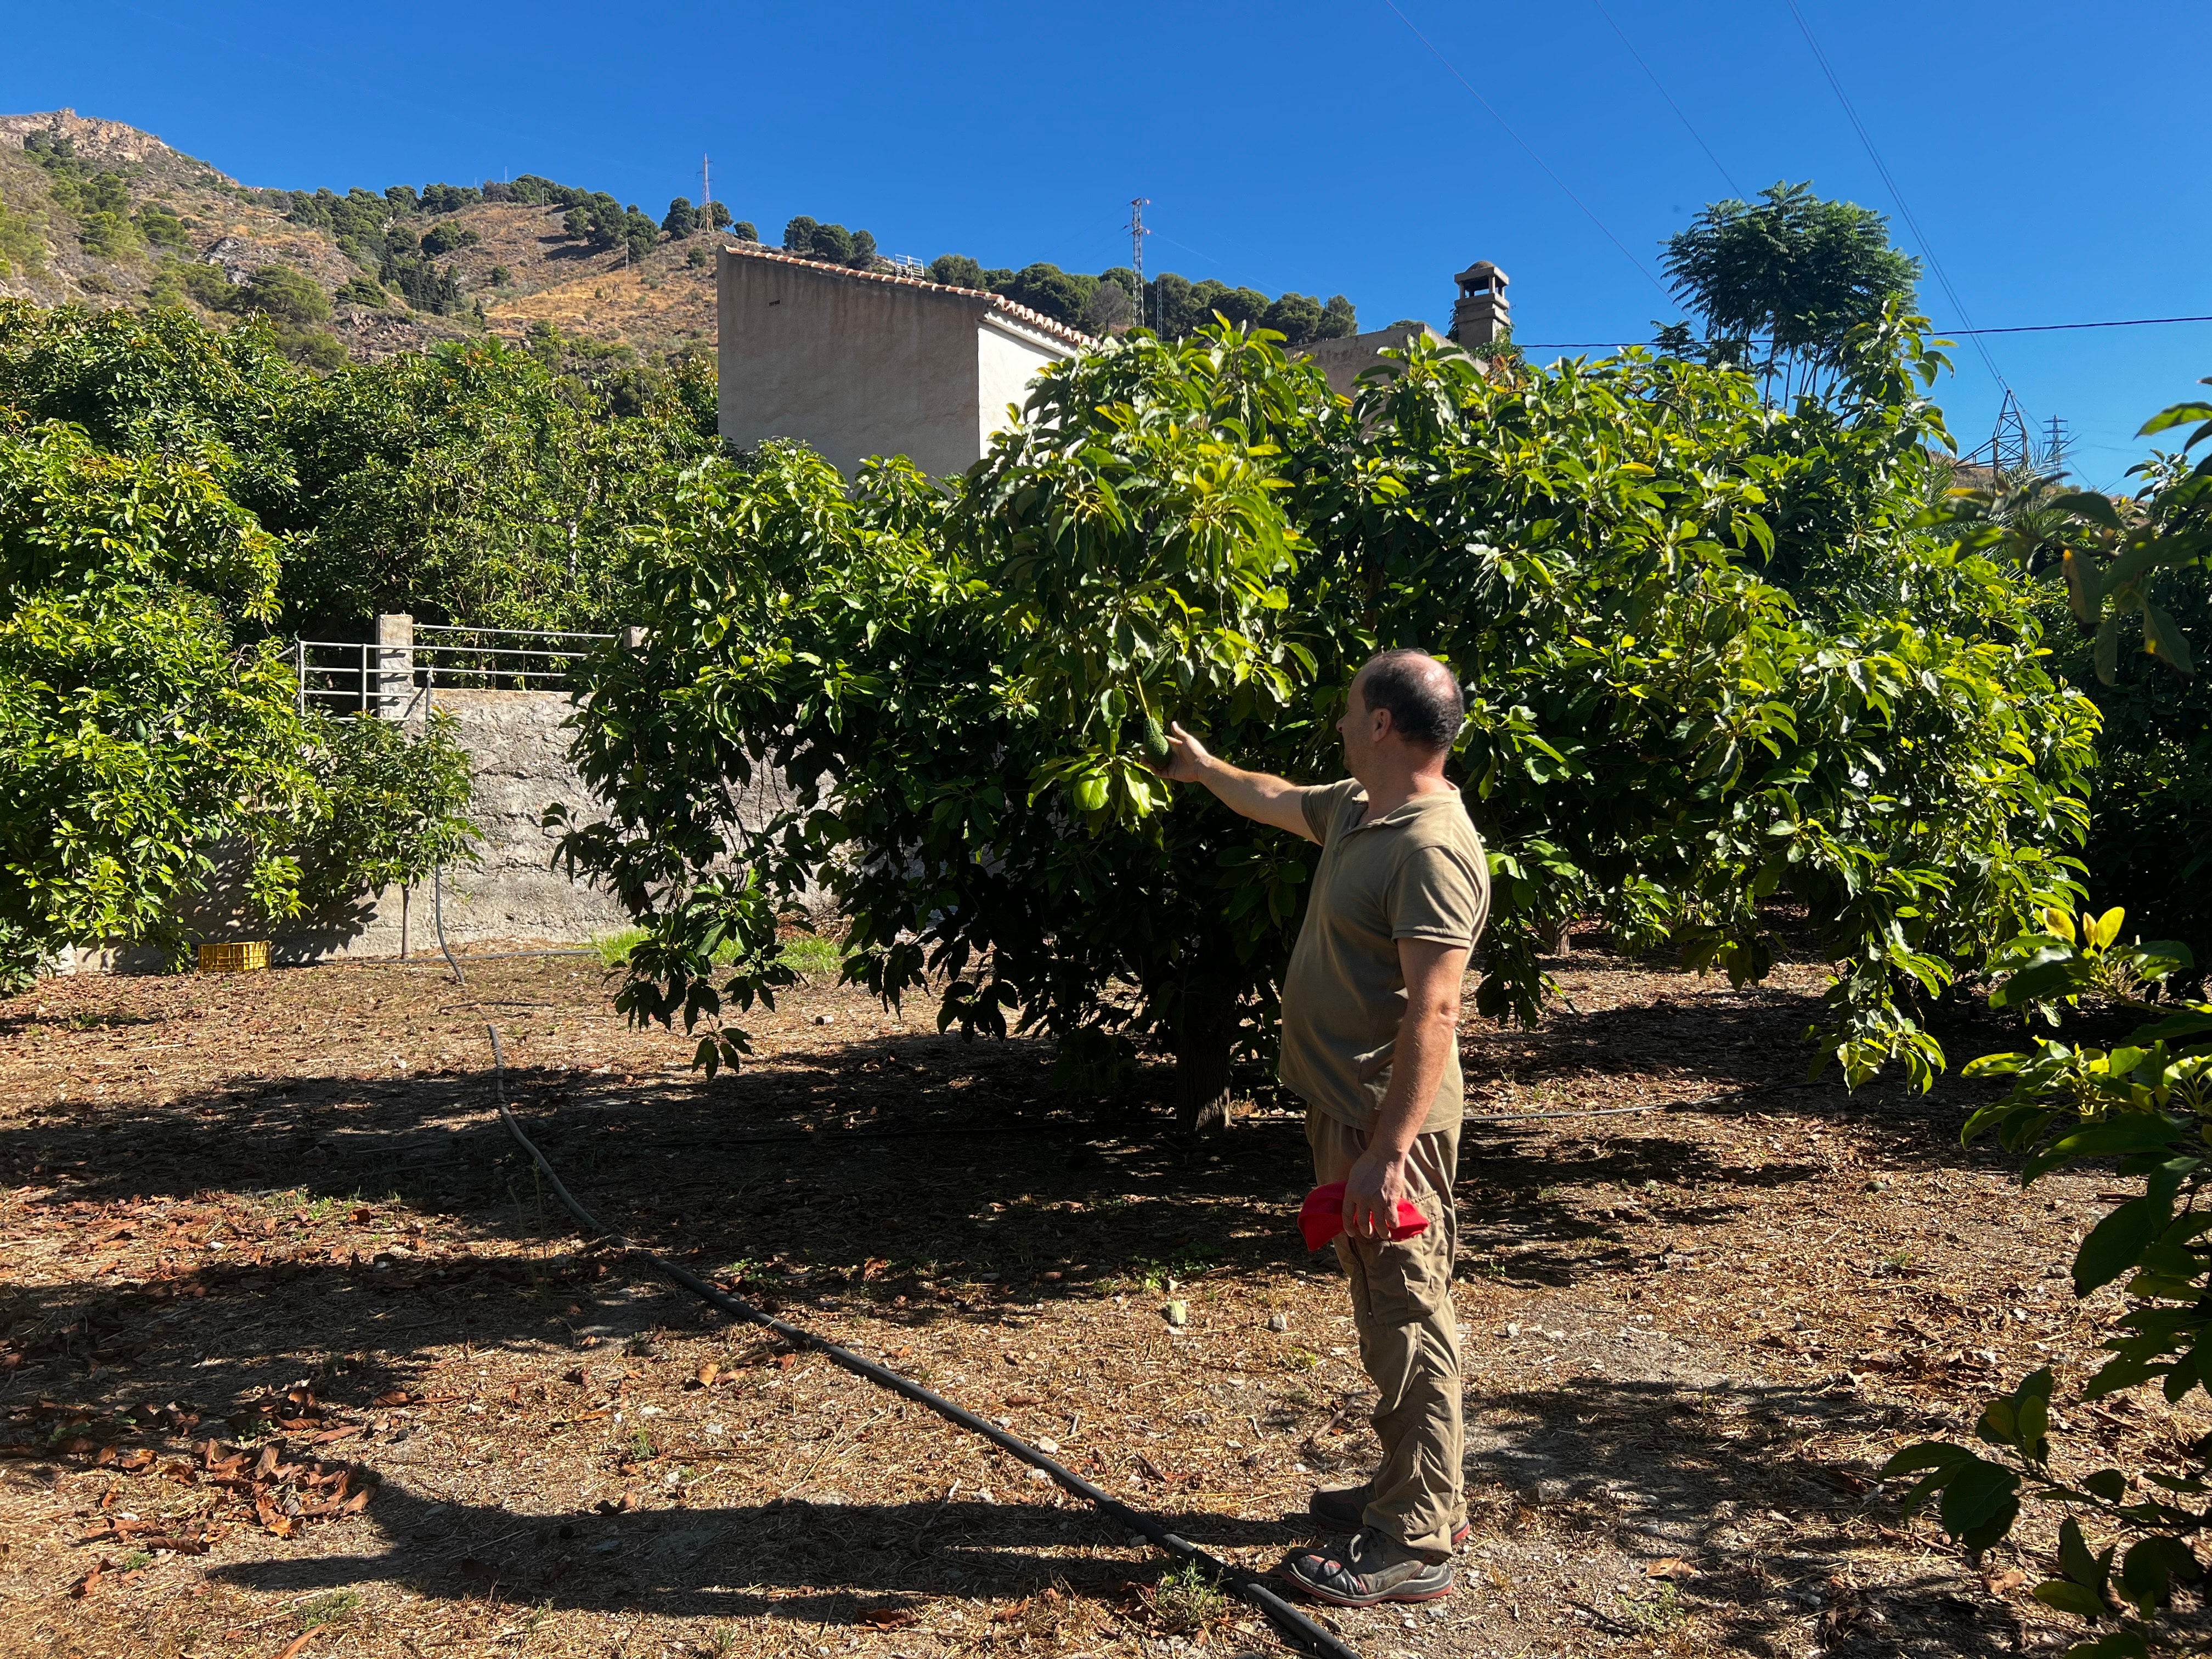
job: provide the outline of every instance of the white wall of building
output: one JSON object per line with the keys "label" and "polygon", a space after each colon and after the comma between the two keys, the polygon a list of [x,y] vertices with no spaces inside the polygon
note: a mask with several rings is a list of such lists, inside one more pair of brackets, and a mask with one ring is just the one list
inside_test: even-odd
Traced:
{"label": "white wall of building", "polygon": [[1065,347],[1048,347],[1019,331],[1001,319],[987,315],[977,330],[975,342],[979,423],[976,455],[985,453],[995,434],[1018,422],[1018,415],[1010,415],[1009,408],[1018,412],[1027,401],[1030,382],[1043,368],[1068,354]]}
{"label": "white wall of building", "polygon": [[880,280],[725,248],[718,270],[720,431],[725,441],[744,448],[775,436],[804,441],[847,473],[868,456],[904,454],[933,476],[960,472],[977,460],[1036,370],[1068,353],[1071,346],[1001,314],[991,297],[910,282]]}

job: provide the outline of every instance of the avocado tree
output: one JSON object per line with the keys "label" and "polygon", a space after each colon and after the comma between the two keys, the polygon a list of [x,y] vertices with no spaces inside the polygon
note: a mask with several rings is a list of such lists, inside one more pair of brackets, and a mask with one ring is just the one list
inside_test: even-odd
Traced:
{"label": "avocado tree", "polygon": [[246,902],[264,919],[296,914],[308,898],[340,896],[364,882],[407,878],[471,842],[466,758],[443,731],[411,739],[376,722],[301,715],[290,666],[275,643],[240,641],[235,626],[267,621],[276,600],[276,542],[224,489],[234,465],[219,446],[194,457],[103,451],[79,428],[52,422],[25,428],[0,412],[0,987],[20,988],[66,948],[149,944],[174,957],[186,945],[181,904],[211,883],[224,848],[240,859]]}
{"label": "avocado tree", "polygon": [[[2142,938],[2118,905],[2098,914],[2051,908],[1997,952],[1990,1007],[2022,1016],[2037,1035],[2021,1048],[1975,1060],[1967,1075],[2011,1079],[2010,1091],[1970,1117],[1962,1138],[1990,1137],[2021,1158],[2022,1186],[2083,1164],[2112,1171],[2122,1186],[2067,1264],[2077,1298],[2119,1285],[2125,1307],[2102,1345],[2106,1358],[2084,1379],[2045,1366],[1987,1405],[1974,1426],[1979,1445],[1924,1442],[1897,1452],[1882,1473],[1913,1481],[1902,1496],[1908,1511],[1932,1503],[1942,1528],[1971,1550],[1984,1550],[2015,1532],[2027,1501],[2059,1519],[2047,1577],[2032,1593],[2048,1607],[2085,1620],[2098,1635],[2071,1651],[2118,1659],[2203,1652],[2206,1565],[2200,1553],[2212,1516],[2212,1441],[2176,1435],[2149,1469],[2127,1471],[2065,1443],[2063,1406],[2155,1387],[2169,1404],[2188,1407],[2212,1390],[2212,1001],[2179,994],[2203,968],[2186,941]],[[2150,845],[2136,856],[2163,860],[2160,894],[2186,925],[2201,929],[2205,909],[2188,861],[2205,860],[2201,755],[2187,752],[2193,655],[2186,624],[2212,544],[2212,409],[2201,401],[2172,406],[2144,426],[2144,435],[2193,427],[2179,453],[2154,456],[2144,490],[2130,502],[2085,493],[2057,497],[2049,514],[1978,522],[1981,540],[2058,568],[2098,677],[2110,690],[2129,660],[2158,678],[2154,690],[2124,702],[2121,830],[2142,824]]]}
{"label": "avocado tree", "polygon": [[2096,908],[2121,908],[2189,945],[2199,967],[2212,961],[2212,687],[2202,668],[2212,648],[2212,404],[2201,399],[2173,405],[2144,423],[2145,438],[2190,428],[2179,450],[2154,452],[2130,471],[2140,485],[2125,497],[2036,485],[2013,492],[2015,499],[1967,496],[1960,533],[1974,545],[2052,580],[2049,601],[2055,662],[2086,689],[2102,713],[2100,781],[2085,854]]}
{"label": "avocado tree", "polygon": [[[1824,1045],[1857,1079],[1898,1060],[1924,1081],[1942,1058],[1914,1010],[2045,905],[2069,897],[2093,709],[2041,672],[2034,620],[2002,568],[1916,537],[1891,493],[1921,483],[1837,450],[1941,428],[1910,398],[1939,362],[1895,320],[1865,332],[1850,361],[1867,417],[1801,429],[1741,374],[1643,356],[1495,380],[1461,353],[1417,341],[1348,401],[1261,335],[1222,327],[1174,346],[1137,331],[1041,376],[1025,421],[963,481],[935,487],[896,463],[870,470],[850,494],[823,464],[788,447],[698,470],[641,538],[633,586],[651,642],[595,664],[576,717],[578,763],[612,813],[562,843],[574,868],[608,883],[651,934],[626,997],[639,1017],[707,1021],[702,1060],[743,1053],[720,1009],[775,988],[775,911],[817,872],[851,917],[850,975],[890,999],[933,988],[942,1021],[966,1030],[1046,1030],[1079,1059],[1155,1041],[1176,1056],[1183,1121],[1218,1115],[1233,1059],[1268,1054],[1278,981],[1299,918],[1312,850],[1195,797],[1172,799],[1146,763],[1149,726],[1174,717],[1242,763],[1316,781],[1337,775],[1331,721],[1364,657],[1395,644],[1437,651],[1469,682],[1470,718],[1455,760],[1491,852],[1497,893],[1478,1006],[1528,1018],[1544,991],[1539,946],[1569,915],[1599,914],[1632,940],[1678,939],[1697,961],[1752,979],[1771,963],[1763,901],[1785,893],[1806,900],[1842,963]],[[1775,539],[1765,514],[1841,477],[1867,500],[1826,506],[1951,599],[1942,627],[1890,606],[1815,620],[1760,573]],[[790,787],[797,805],[763,824],[740,821],[738,787],[763,769]],[[731,938],[745,947],[726,976],[707,964]]]}

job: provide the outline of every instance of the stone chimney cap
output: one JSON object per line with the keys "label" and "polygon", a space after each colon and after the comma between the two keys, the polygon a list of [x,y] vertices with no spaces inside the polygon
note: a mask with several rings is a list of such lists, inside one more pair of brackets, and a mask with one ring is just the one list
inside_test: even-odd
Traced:
{"label": "stone chimney cap", "polygon": [[1489,288],[1494,286],[1498,289],[1510,285],[1510,279],[1503,270],[1489,260],[1479,260],[1454,279],[1464,291],[1475,288]]}

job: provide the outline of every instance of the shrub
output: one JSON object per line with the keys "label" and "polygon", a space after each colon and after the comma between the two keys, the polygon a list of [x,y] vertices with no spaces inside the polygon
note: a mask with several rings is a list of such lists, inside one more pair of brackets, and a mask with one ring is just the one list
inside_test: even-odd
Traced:
{"label": "shrub", "polygon": [[442,256],[464,247],[476,245],[480,240],[477,232],[451,222],[433,226],[423,236],[420,245],[425,255],[434,258]]}
{"label": "shrub", "polygon": [[319,286],[302,273],[287,266],[270,264],[254,271],[245,284],[236,289],[230,303],[240,312],[266,316],[276,324],[302,328],[326,321],[330,314],[329,301]]}

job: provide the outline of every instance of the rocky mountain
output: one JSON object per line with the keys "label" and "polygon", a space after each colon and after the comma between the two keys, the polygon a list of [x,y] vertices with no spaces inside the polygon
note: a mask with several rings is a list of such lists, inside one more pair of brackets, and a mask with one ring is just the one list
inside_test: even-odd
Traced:
{"label": "rocky mountain", "polygon": [[[52,303],[189,305],[210,316],[267,316],[291,356],[325,368],[485,331],[521,342],[604,388],[635,376],[632,369],[708,350],[715,338],[714,236],[753,234],[715,203],[710,224],[684,201],[656,215],[598,191],[527,174],[512,180],[307,191],[253,188],[135,128],[64,111],[0,117],[0,292]],[[1346,296],[1276,295],[1163,271],[1148,283],[1124,267],[1088,276],[1037,262],[1018,270],[987,268],[970,257],[947,252],[926,267],[932,281],[992,290],[1097,335],[1145,321],[1177,338],[1217,315],[1279,331],[1291,345],[1354,335],[1357,314]],[[866,269],[922,270],[918,262],[884,258],[869,233],[799,216],[781,228],[782,246],[811,258]]]}
{"label": "rocky mountain", "polygon": [[[711,346],[714,335],[714,287],[710,236],[615,236],[578,233],[568,201],[484,201],[502,186],[415,191],[299,193],[253,188],[130,125],[64,111],[0,117],[0,293],[50,304],[141,305],[155,297],[215,315],[265,311],[308,361],[368,360],[487,331],[520,342],[538,325],[557,329],[571,351],[647,358]],[[571,199],[587,192],[550,187]]]}

